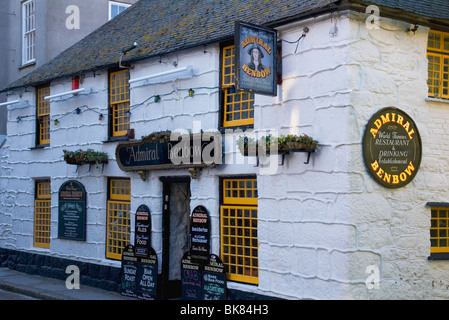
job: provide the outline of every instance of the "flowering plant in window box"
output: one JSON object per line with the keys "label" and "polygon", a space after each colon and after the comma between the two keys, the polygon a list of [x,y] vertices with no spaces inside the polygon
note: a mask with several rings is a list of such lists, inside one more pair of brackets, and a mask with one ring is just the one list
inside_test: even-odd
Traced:
{"label": "flowering plant in window box", "polygon": [[237,142],[238,147],[241,154],[245,156],[257,156],[258,149],[257,142],[254,138],[249,137],[245,136],[240,136]]}
{"label": "flowering plant in window box", "polygon": [[80,149],[76,151],[63,150],[64,158],[67,164],[79,165],[88,164],[100,164],[108,162],[108,157],[107,153],[94,151],[93,149],[88,149],[85,151]]}
{"label": "flowering plant in window box", "polygon": [[284,137],[283,138],[283,144],[285,144],[286,149],[293,152],[298,151],[303,151],[312,152],[318,149],[319,149],[318,141],[314,140],[311,136],[306,135],[306,134],[298,136],[296,135],[290,134]]}
{"label": "flowering plant in window box", "polygon": [[282,154],[288,152],[288,151],[284,142],[283,137],[264,136],[257,140],[253,138],[248,137],[244,136],[239,138],[237,142],[239,149],[242,155],[247,156],[256,156],[260,153],[265,153]]}

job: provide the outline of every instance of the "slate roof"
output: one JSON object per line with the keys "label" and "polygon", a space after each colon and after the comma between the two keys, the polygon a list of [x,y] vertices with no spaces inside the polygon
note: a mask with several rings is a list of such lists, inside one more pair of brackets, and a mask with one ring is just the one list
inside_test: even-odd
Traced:
{"label": "slate roof", "polygon": [[123,49],[128,48],[136,41],[140,46],[126,54],[123,61],[130,62],[232,38],[234,33],[234,22],[238,20],[266,26],[276,26],[303,17],[316,15],[320,13],[351,8],[355,3],[359,5],[359,10],[363,10],[370,3],[431,18],[449,19],[449,0],[382,0],[364,1],[342,0],[141,0],[131,7],[81,40],[46,64],[38,68],[1,91],[31,85],[37,85],[62,77],[71,77],[85,72],[117,66]]}

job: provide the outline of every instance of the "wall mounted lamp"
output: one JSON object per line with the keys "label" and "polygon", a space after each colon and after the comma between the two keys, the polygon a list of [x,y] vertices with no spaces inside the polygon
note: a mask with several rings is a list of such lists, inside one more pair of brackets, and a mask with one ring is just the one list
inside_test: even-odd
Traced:
{"label": "wall mounted lamp", "polygon": [[73,90],[57,94],[53,95],[51,95],[44,97],[44,100],[50,100],[55,98],[64,96],[69,95],[73,95],[73,96],[78,94],[86,90],[84,89],[86,88],[81,88],[79,89]]}
{"label": "wall mounted lamp", "polygon": [[411,31],[415,34],[419,27],[417,24],[414,24],[414,25],[413,29],[411,24],[407,30],[407,32],[410,32]]}
{"label": "wall mounted lamp", "polygon": [[158,83],[167,81],[171,81],[183,77],[191,77],[193,74],[193,67],[190,65],[182,68],[178,68],[171,70],[162,72],[141,77],[129,80],[129,84],[133,84],[137,82],[144,81],[148,82],[144,84],[148,84],[151,80],[157,80],[154,82]]}

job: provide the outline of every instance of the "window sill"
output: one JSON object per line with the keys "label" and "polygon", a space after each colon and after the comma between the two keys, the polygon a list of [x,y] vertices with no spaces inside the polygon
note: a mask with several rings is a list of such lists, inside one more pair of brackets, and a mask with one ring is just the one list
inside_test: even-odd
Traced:
{"label": "window sill", "polygon": [[431,97],[424,99],[428,102],[437,102],[442,103],[449,104],[449,99],[437,98],[432,98]]}
{"label": "window sill", "polygon": [[102,142],[104,143],[111,143],[118,142],[129,141],[130,139],[126,136],[122,136],[118,137],[110,137],[106,140]]}
{"label": "window sill", "polygon": [[447,253],[431,253],[429,257],[428,256],[428,260],[432,261],[433,260],[449,260],[449,252]]}
{"label": "window sill", "polygon": [[30,150],[39,150],[44,149],[50,147],[50,144],[44,144],[42,145],[38,145],[34,147],[30,148]]}
{"label": "window sill", "polygon": [[20,66],[19,69],[20,70],[24,69],[31,66],[35,66],[36,65],[36,61],[33,61],[26,63]]}
{"label": "window sill", "polygon": [[252,124],[248,125],[234,126],[223,127],[223,126],[218,129],[221,132],[219,133],[225,134],[227,130],[230,130],[235,131],[240,129],[241,130],[244,132],[245,131],[248,129],[254,129],[254,125]]}

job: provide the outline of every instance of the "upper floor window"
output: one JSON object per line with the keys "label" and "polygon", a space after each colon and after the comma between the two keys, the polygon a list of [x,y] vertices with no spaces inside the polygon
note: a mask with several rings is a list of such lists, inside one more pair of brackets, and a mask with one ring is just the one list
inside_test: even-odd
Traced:
{"label": "upper floor window", "polygon": [[44,145],[50,143],[50,101],[43,98],[50,95],[50,87],[43,87],[38,89],[37,90],[37,104],[36,102],[37,107],[36,116],[37,120],[36,141],[37,145]]}
{"label": "upper floor window", "polygon": [[128,4],[127,4],[114,1],[109,1],[109,20],[110,20],[118,15],[132,5]]}
{"label": "upper floor window", "polygon": [[223,119],[222,123],[223,127],[227,127],[247,125],[254,125],[254,93],[244,91],[236,92],[235,85],[235,45],[227,46],[222,49],[222,77],[221,81],[223,97]]}
{"label": "upper floor window", "polygon": [[35,4],[33,0],[29,0],[22,3],[22,64],[30,63],[35,61],[36,33],[35,24]]}
{"label": "upper floor window", "polygon": [[110,136],[117,137],[126,135],[129,128],[129,115],[130,105],[129,74],[128,68],[127,69],[109,73],[110,83],[109,82],[110,92],[109,98],[110,102]]}
{"label": "upper floor window", "polygon": [[429,97],[449,99],[449,33],[431,30],[429,33],[427,50],[428,66],[428,93]]}

